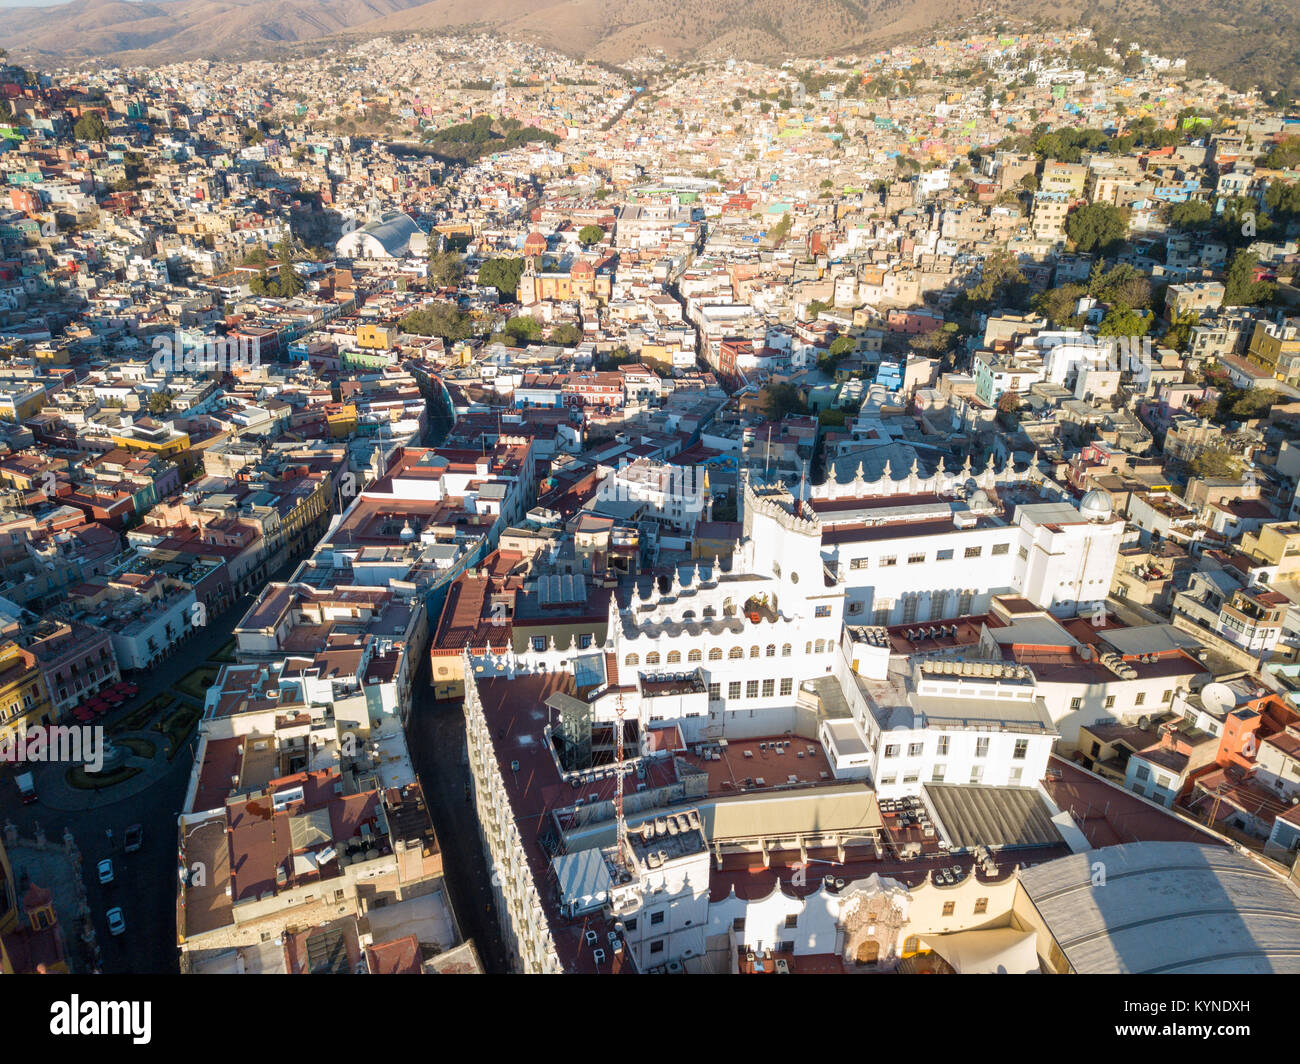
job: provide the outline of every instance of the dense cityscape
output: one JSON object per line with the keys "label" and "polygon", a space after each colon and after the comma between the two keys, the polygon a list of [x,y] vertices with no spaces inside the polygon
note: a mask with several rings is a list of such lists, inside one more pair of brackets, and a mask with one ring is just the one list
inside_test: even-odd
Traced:
{"label": "dense cityscape", "polygon": [[0,52],[0,972],[240,974],[1296,973],[1300,964],[1300,116],[1278,96],[1237,89],[1133,43],[985,22],[876,51],[777,61],[650,52],[614,65],[487,32],[376,36],[264,59],[42,65]]}

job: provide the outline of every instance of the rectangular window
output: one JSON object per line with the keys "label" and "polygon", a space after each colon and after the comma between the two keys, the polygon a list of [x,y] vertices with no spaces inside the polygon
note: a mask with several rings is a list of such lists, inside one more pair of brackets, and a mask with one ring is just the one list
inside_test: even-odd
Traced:
{"label": "rectangular window", "polygon": [[1115,701],[1115,695],[1110,695],[1105,698],[1104,707],[1108,709],[1113,708]]}
{"label": "rectangular window", "polygon": [[1169,703],[1172,701],[1173,693],[1172,689],[1165,691],[1162,696],[1162,703]]}
{"label": "rectangular window", "polygon": [[902,618],[902,623],[907,624],[914,623],[917,619],[919,603],[919,596],[911,595],[904,600]]}
{"label": "rectangular window", "polygon": [[969,783],[973,784],[978,784],[982,782],[983,766],[977,765],[972,767]]}
{"label": "rectangular window", "polygon": [[962,591],[959,597],[958,606],[958,616],[968,616],[971,610],[974,596],[972,592],[968,591]]}
{"label": "rectangular window", "polygon": [[762,697],[766,698],[774,696],[775,691],[775,679],[766,679],[762,681]]}
{"label": "rectangular window", "polygon": [[980,557],[982,553],[982,546],[966,547],[963,556],[968,559]]}
{"label": "rectangular window", "polygon": [[938,740],[936,752],[938,756],[946,756],[949,751],[949,736],[945,735],[941,735]]}
{"label": "rectangular window", "polygon": [[988,897],[976,898],[974,909],[974,913],[977,915],[986,914],[988,907]]}
{"label": "rectangular window", "polygon": [[717,701],[721,700],[721,687],[720,683],[710,683],[708,686],[708,696],[710,701]]}
{"label": "rectangular window", "polygon": [[943,903],[942,915],[946,917],[953,916],[955,912],[955,902],[950,901]]}
{"label": "rectangular window", "polygon": [[864,610],[864,604],[859,601],[849,602],[847,613],[851,616],[857,616],[862,614]]}
{"label": "rectangular window", "polygon": [[831,607],[828,605],[819,605],[815,607],[815,617],[820,618],[827,618],[831,616]]}
{"label": "rectangular window", "polygon": [[793,678],[787,677],[780,680],[780,696],[791,696],[793,689]]}
{"label": "rectangular window", "polygon": [[954,550],[950,548],[937,551],[936,556],[936,561],[941,561],[952,560],[954,556]]}
{"label": "rectangular window", "polygon": [[1138,692],[1135,698],[1134,706],[1142,706],[1145,702],[1145,692]]}
{"label": "rectangular window", "polygon": [[918,782],[919,778],[919,772],[913,771],[904,775],[902,781],[905,784],[910,784]]}
{"label": "rectangular window", "polygon": [[745,917],[738,917],[733,920],[733,930],[738,931],[743,931],[745,928]]}
{"label": "rectangular window", "polygon": [[531,638],[532,649],[537,652],[544,652],[546,649],[546,637],[536,636]]}
{"label": "rectangular window", "polygon": [[1024,760],[1027,754],[1028,744],[1028,739],[1021,738],[1016,740],[1013,753],[1013,759],[1020,760]]}
{"label": "rectangular window", "polygon": [[1027,560],[1028,556],[1028,552],[1026,548],[1022,546],[1018,548],[1018,557],[1022,560]]}
{"label": "rectangular window", "polygon": [[920,757],[923,753],[923,743],[918,742],[909,744],[908,749],[908,757]]}
{"label": "rectangular window", "polygon": [[851,559],[850,566],[851,570],[861,570],[869,568],[869,559],[866,558]]}
{"label": "rectangular window", "polygon": [[1016,786],[1021,784],[1023,773],[1023,769],[1016,767],[1011,770],[1009,774],[1009,785]]}
{"label": "rectangular window", "polygon": [[882,777],[879,782],[880,786],[893,786],[896,782],[897,777],[892,775],[890,776]]}
{"label": "rectangular window", "polygon": [[945,765],[940,764],[934,766],[932,773],[931,781],[937,783],[942,783],[944,780],[946,769]]}
{"label": "rectangular window", "polygon": [[633,917],[626,921],[625,926],[626,931],[633,932],[636,930],[638,925],[637,918]]}
{"label": "rectangular window", "polygon": [[880,607],[875,610],[873,622],[875,626],[887,626],[890,622],[890,616],[892,611],[892,607]]}
{"label": "rectangular window", "polygon": [[1071,699],[1070,707],[1072,711],[1076,711],[1080,709],[1082,705],[1082,697],[1075,697]]}
{"label": "rectangular window", "polygon": [[728,698],[732,700],[740,699],[741,694],[741,682],[737,681],[731,681],[728,686]]}
{"label": "rectangular window", "polygon": [[899,749],[898,745],[886,745],[885,747],[883,756],[887,759],[897,757]]}
{"label": "rectangular window", "polygon": [[1149,777],[1149,769],[1144,765],[1138,765],[1135,769],[1135,779],[1139,781],[1146,781]]}
{"label": "rectangular window", "polygon": [[784,925],[786,929],[795,929],[798,925],[798,914],[790,914],[786,916]]}
{"label": "rectangular window", "polygon": [[756,680],[746,681],[746,698],[752,699],[758,697],[759,691],[759,681]]}
{"label": "rectangular window", "polygon": [[664,950],[664,940],[658,940],[650,943],[650,953],[655,954],[662,953]]}
{"label": "rectangular window", "polygon": [[896,556],[887,556],[880,559],[880,563],[881,567],[891,567],[896,566],[897,560]]}
{"label": "rectangular window", "polygon": [[908,556],[908,565],[924,564],[926,557],[924,552],[919,553],[914,553]]}
{"label": "rectangular window", "polygon": [[975,754],[976,757],[985,757],[988,753],[990,741],[988,737],[981,737],[977,739]]}
{"label": "rectangular window", "polygon": [[665,912],[661,910],[651,914],[650,919],[650,925],[658,925],[663,923],[665,918]]}
{"label": "rectangular window", "polygon": [[997,556],[1009,554],[1010,543],[999,543],[993,545],[991,551],[991,555]]}

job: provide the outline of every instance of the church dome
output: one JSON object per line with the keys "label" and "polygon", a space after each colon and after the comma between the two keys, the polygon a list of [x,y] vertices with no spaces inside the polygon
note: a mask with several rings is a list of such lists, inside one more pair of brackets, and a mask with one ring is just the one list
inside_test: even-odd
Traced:
{"label": "church dome", "polygon": [[1112,514],[1112,507],[1109,497],[1101,491],[1095,489],[1087,492],[1083,497],[1079,505],[1080,512],[1089,520],[1100,521],[1109,519]]}

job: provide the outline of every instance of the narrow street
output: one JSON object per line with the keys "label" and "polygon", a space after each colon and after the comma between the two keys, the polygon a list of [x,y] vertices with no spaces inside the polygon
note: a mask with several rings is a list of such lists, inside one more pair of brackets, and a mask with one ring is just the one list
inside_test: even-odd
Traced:
{"label": "narrow street", "polygon": [[423,787],[443,855],[445,879],[458,922],[464,935],[473,940],[486,972],[507,973],[509,968],[495,916],[489,909],[492,898],[489,872],[477,829],[474,808],[466,796],[470,773],[464,757],[465,731],[461,702],[434,701],[430,681],[430,665],[426,655],[416,679],[413,710],[408,732],[408,743],[412,760]]}

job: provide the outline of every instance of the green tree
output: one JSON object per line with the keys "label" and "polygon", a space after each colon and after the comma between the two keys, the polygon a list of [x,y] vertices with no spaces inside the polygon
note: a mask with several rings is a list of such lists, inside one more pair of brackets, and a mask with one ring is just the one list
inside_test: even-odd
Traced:
{"label": "green tree", "polygon": [[1265,417],[1280,397],[1280,393],[1274,389],[1264,388],[1251,388],[1232,403],[1229,409],[1230,417],[1240,420],[1252,420]]}
{"label": "green tree", "polygon": [[973,309],[986,309],[1007,302],[1013,291],[1026,285],[1026,279],[1014,255],[1004,249],[996,249],[984,259],[980,280],[963,293],[965,303]]}
{"label": "green tree", "polygon": [[1189,200],[1173,204],[1169,211],[1169,221],[1174,228],[1188,230],[1196,230],[1210,228],[1213,218],[1213,210],[1208,202],[1200,200]]}
{"label": "green tree", "polygon": [[1270,282],[1255,281],[1255,272],[1258,262],[1254,254],[1247,249],[1240,249],[1233,255],[1225,274],[1225,289],[1224,304],[1230,306],[1242,306],[1263,304],[1272,301],[1276,292],[1276,286]]}
{"label": "green tree", "polygon": [[1135,310],[1117,304],[1107,311],[1098,329],[1098,335],[1106,337],[1139,337],[1145,335],[1152,325],[1152,315],[1141,315]]}
{"label": "green tree", "polygon": [[585,247],[589,247],[602,241],[605,235],[602,227],[594,224],[590,224],[582,227],[578,233],[578,241]]}
{"label": "green tree", "polygon": [[398,323],[401,331],[415,335],[436,336],[452,342],[469,338],[478,332],[472,320],[451,302],[439,302],[406,314]]}
{"label": "green tree", "polygon": [[494,287],[499,291],[503,299],[513,300],[517,297],[518,284],[524,268],[524,260],[520,258],[499,257],[490,259],[483,263],[478,272],[478,282],[479,286]]}
{"label": "green tree", "polygon": [[169,390],[163,389],[151,394],[148,399],[148,408],[151,414],[158,415],[165,414],[172,409],[174,394]]}
{"label": "green tree", "polygon": [[764,416],[770,420],[778,421],[790,414],[806,413],[806,407],[802,400],[798,389],[788,383],[778,383],[765,386],[760,394]]}
{"label": "green tree", "polygon": [[516,316],[509,319],[505,324],[502,330],[504,334],[519,342],[535,341],[541,337],[542,329],[541,325],[535,318],[524,316]]}
{"label": "green tree", "polygon": [[102,142],[106,139],[108,131],[103,119],[97,112],[88,112],[80,117],[74,127],[74,135],[76,140]]}
{"label": "green tree", "polygon": [[1213,479],[1237,479],[1242,475],[1243,465],[1241,459],[1222,444],[1215,444],[1204,449],[1190,462],[1191,470],[1197,477]]}
{"label": "green tree", "polygon": [[429,255],[428,266],[428,277],[431,284],[438,288],[456,288],[465,277],[465,267],[461,256],[451,251],[434,251]]}
{"label": "green tree", "polygon": [[1125,211],[1110,204],[1098,203],[1083,206],[1071,212],[1066,219],[1066,234],[1079,251],[1112,254],[1121,246],[1127,233],[1127,219]]}
{"label": "green tree", "polygon": [[582,331],[577,325],[565,322],[555,326],[551,331],[548,337],[549,342],[566,346],[571,346],[581,342],[583,335]]}
{"label": "green tree", "polygon": [[292,298],[303,291],[304,283],[298,274],[293,264],[294,248],[291,241],[282,241],[277,247],[277,260],[279,265],[278,278],[276,285],[279,295],[283,298]]}
{"label": "green tree", "polygon": [[1053,328],[1062,329],[1079,328],[1083,319],[1076,311],[1077,301],[1088,293],[1084,286],[1076,284],[1064,284],[1034,296],[1031,306],[1037,313],[1042,314]]}

